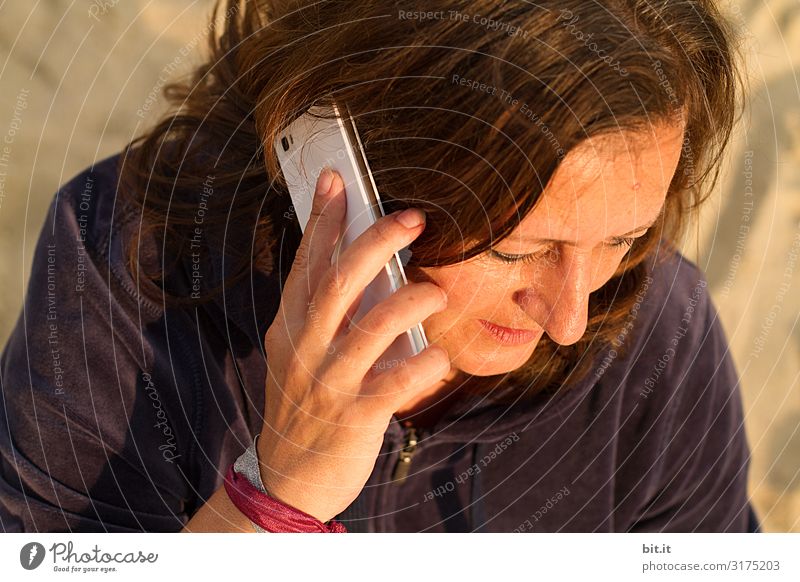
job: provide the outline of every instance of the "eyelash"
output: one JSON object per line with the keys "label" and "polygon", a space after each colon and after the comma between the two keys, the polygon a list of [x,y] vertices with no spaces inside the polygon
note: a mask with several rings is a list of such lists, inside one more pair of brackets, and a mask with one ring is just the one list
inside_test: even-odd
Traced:
{"label": "eyelash", "polygon": [[[510,255],[504,254],[492,249],[491,252],[495,257],[504,262],[509,263],[514,263],[523,262],[527,263],[535,261],[543,257],[551,249],[546,249],[541,252],[524,255]],[[633,237],[625,237],[617,240],[609,245],[614,248],[630,248],[637,239]]]}

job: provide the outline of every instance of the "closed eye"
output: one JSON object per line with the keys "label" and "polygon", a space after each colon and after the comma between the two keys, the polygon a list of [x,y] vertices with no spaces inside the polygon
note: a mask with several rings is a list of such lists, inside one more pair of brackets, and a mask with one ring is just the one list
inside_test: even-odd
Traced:
{"label": "closed eye", "polygon": [[550,249],[546,249],[543,251],[535,253],[523,255],[510,255],[499,252],[491,248],[491,254],[496,258],[506,263],[533,262],[543,257]]}
{"label": "closed eye", "polygon": [[[503,262],[510,263],[517,263],[521,262],[530,263],[545,257],[549,253],[557,253],[554,249],[546,248],[541,251],[535,253],[520,255],[511,255],[499,252],[491,248],[491,254],[496,258]],[[630,248],[639,237],[622,237],[608,244],[611,248]]]}
{"label": "closed eye", "polygon": [[615,248],[630,248],[639,237],[622,237],[624,238],[617,239],[609,245]]}

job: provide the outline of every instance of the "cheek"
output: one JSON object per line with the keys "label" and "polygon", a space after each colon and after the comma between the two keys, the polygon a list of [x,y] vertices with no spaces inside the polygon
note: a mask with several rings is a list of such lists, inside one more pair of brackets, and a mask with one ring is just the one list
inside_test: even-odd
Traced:
{"label": "cheek", "polygon": [[522,279],[516,269],[494,269],[478,264],[467,263],[444,268],[427,268],[420,274],[414,273],[414,281],[426,280],[434,283],[443,289],[448,295],[448,306],[446,310],[436,315],[458,317],[460,313],[472,313],[492,308],[505,299],[512,297],[515,290],[519,289]]}
{"label": "cheek", "polygon": [[448,305],[446,310],[433,314],[426,319],[426,326],[431,329],[436,328],[440,333],[453,332],[460,326],[462,320],[473,319],[492,312],[504,298],[511,297],[514,287],[509,286],[509,277],[469,262],[447,267],[406,269],[408,281],[419,282],[426,281],[436,284],[446,292],[448,297]]}

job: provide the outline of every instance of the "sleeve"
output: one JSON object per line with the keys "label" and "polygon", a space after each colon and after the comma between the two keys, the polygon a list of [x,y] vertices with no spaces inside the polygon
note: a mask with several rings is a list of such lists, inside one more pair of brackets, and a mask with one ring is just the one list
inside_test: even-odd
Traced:
{"label": "sleeve", "polygon": [[750,453],[745,431],[739,380],[717,312],[707,292],[705,279],[701,275],[688,302],[683,304],[682,318],[665,354],[674,356],[669,381],[677,385],[677,389],[669,394],[671,402],[662,400],[659,404],[669,415],[659,460],[660,474],[655,488],[630,532],[747,532],[757,530],[757,522],[747,494],[747,482]]}
{"label": "sleeve", "polygon": [[103,532],[179,531],[188,518],[186,509],[187,485],[179,462],[169,462],[158,448],[153,407],[142,397],[143,363],[150,355],[147,337],[134,319],[122,307],[102,259],[83,247],[82,233],[94,217],[78,215],[63,189],[52,203],[36,247],[23,310],[0,359],[0,526],[4,532]]}

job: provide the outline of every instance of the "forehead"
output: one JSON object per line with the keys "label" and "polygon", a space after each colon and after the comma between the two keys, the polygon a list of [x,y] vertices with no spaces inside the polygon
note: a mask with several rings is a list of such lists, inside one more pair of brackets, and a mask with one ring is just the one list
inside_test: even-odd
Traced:
{"label": "forehead", "polygon": [[549,238],[567,241],[585,239],[603,240],[608,237],[621,235],[650,222],[658,216],[664,203],[667,190],[678,163],[683,139],[683,126],[652,126],[652,132],[647,134],[618,133],[587,139],[568,153],[554,174],[532,212],[524,218],[512,235],[523,238]]}

